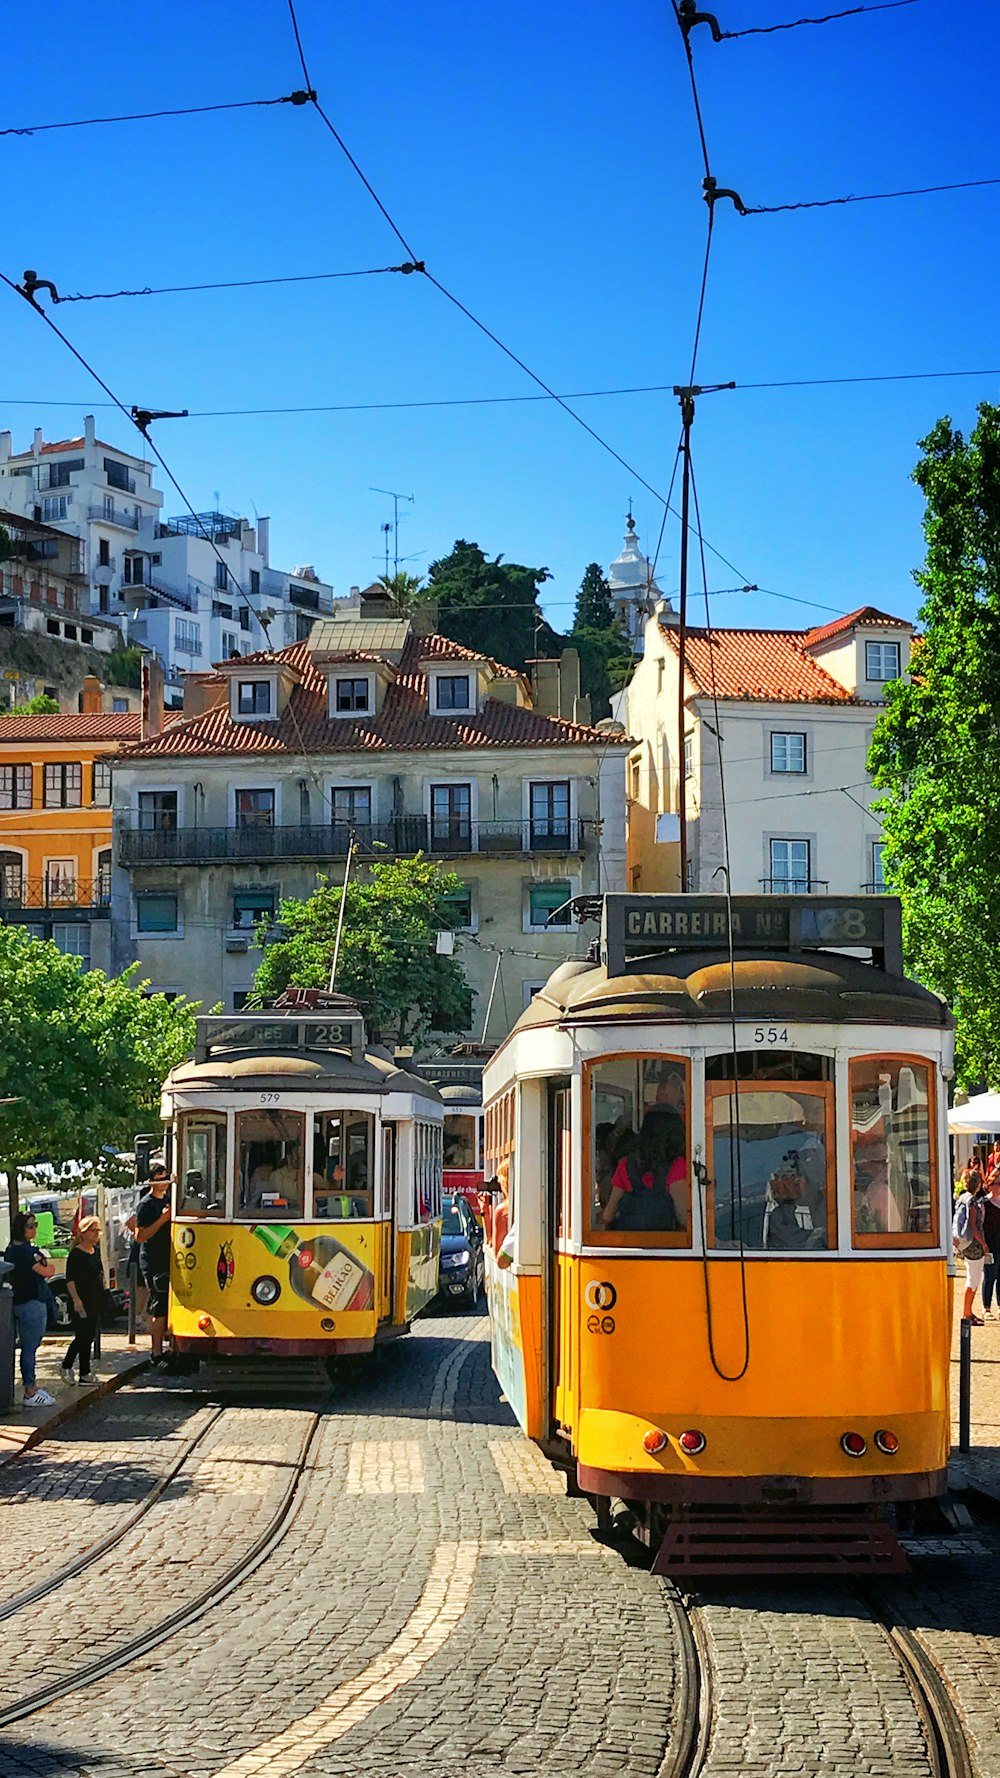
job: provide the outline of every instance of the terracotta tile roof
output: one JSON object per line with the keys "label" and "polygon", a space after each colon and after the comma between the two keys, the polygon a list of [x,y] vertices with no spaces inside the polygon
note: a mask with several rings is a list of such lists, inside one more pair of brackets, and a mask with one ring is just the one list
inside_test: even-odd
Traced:
{"label": "terracotta tile roof", "polygon": [[804,645],[808,648],[863,625],[886,626],[905,629],[912,628],[907,621],[891,615],[871,606],[865,606],[843,617],[834,620],[826,625],[814,628],[803,634]]}
{"label": "terracotta tile roof", "polygon": [[[39,451],[42,455],[62,452],[70,449],[83,450],[86,442],[84,436],[42,444]],[[121,447],[95,439],[95,447],[103,451],[111,451],[123,456],[134,457],[134,453],[127,452]],[[34,454],[33,450],[12,453],[10,461],[32,458]]]}
{"label": "terracotta tile roof", "polygon": [[498,678],[524,678],[518,671],[498,662],[491,657],[477,653],[442,635],[435,634],[419,638],[419,660],[485,661]]}
{"label": "terracotta tile roof", "polygon": [[114,714],[102,713],[33,714],[16,716],[0,716],[0,746],[6,741],[122,741],[138,741],[141,721],[139,712]]}
{"label": "terracotta tile roof", "polygon": [[[727,630],[689,630],[687,636],[687,670],[699,693],[746,701],[835,703],[856,705],[865,702],[847,691],[807,653],[805,647],[805,631]],[[667,641],[677,649],[676,629],[661,625]]]}
{"label": "terracotta tile roof", "polygon": [[[302,673],[280,720],[268,722],[233,721],[226,704],[176,723],[160,736],[127,749],[129,757],[272,755],[330,754],[575,745],[628,746],[628,739],[514,705],[488,699],[483,712],[431,717],[427,712],[427,679],[421,665],[429,659],[481,659],[445,639],[409,635],[395,682],[388,689],[378,716],[328,718],[326,677],[313,662],[309,643],[303,642],[278,652],[274,659],[286,661]],[[500,677],[519,677],[510,669],[502,669]]]}

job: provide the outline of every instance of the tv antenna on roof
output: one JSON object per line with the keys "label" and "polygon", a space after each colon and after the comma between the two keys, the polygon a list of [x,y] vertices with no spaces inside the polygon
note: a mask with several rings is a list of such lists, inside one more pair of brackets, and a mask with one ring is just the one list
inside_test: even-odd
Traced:
{"label": "tv antenna on roof", "polygon": [[[398,574],[401,557],[398,548],[399,518],[399,507],[401,500],[414,504],[414,495],[374,487],[370,487],[370,491],[378,492],[392,499],[394,504],[394,514],[391,526],[393,537],[393,574]],[[387,521],[381,526],[385,539],[385,574],[388,579],[389,547],[389,537],[390,525]]]}

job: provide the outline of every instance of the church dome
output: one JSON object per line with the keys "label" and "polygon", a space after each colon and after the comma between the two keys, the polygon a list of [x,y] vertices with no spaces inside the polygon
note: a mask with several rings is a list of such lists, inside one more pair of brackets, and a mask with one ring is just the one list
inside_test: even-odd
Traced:
{"label": "church dome", "polygon": [[630,512],[628,517],[623,549],[619,555],[610,565],[607,578],[612,595],[646,596],[647,590],[651,601],[661,597],[656,581],[652,578],[650,561],[641,553],[635,529],[635,522]]}

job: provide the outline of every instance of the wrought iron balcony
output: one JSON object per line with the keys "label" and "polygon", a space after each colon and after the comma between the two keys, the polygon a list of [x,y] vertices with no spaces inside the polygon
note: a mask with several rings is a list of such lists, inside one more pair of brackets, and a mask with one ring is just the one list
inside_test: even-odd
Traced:
{"label": "wrought iron balcony", "polygon": [[224,828],[196,827],[124,828],[119,835],[119,863],[124,867],[214,864],[302,859],[331,860],[346,857],[352,834],[362,858],[410,856],[419,851],[436,856],[460,857],[475,856],[509,857],[578,854],[585,849],[587,831],[593,832],[594,823],[577,820],[556,823],[435,821],[423,816],[404,816],[388,823],[366,824],[335,822],[302,826],[275,826],[263,822]]}
{"label": "wrought iron balcony", "polygon": [[30,917],[37,912],[46,912],[56,916],[72,917],[73,913],[106,914],[110,911],[111,891],[110,869],[93,878],[59,876],[55,878],[25,878],[7,868],[0,872],[0,918],[7,920]]}
{"label": "wrought iron balcony", "polygon": [[828,892],[828,881],[804,876],[791,875],[787,877],[769,877],[758,879],[765,893],[789,895],[822,894]]}

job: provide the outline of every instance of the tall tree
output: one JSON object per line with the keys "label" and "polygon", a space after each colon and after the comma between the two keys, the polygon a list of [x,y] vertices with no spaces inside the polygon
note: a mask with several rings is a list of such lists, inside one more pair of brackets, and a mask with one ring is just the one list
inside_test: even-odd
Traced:
{"label": "tall tree", "polygon": [[550,576],[547,568],[532,568],[504,562],[501,555],[489,560],[477,544],[458,540],[451,554],[430,565],[429,590],[437,606],[437,627],[439,632],[467,647],[523,672],[529,659],[558,654],[564,643],[543,617],[538,604],[539,589]]}
{"label": "tall tree", "polygon": [[377,584],[381,585],[390,596],[400,616],[408,616],[420,606],[427,603],[430,598],[430,593],[422,577],[413,575],[401,569],[390,575],[379,575]]}
{"label": "tall tree", "polygon": [[988,835],[995,822],[1000,771],[1000,408],[983,402],[968,440],[944,417],[923,441],[914,479],[925,496],[926,561],[915,577],[925,596],[919,617],[923,635],[913,651],[910,679],[887,686],[886,707],[876,726],[870,758],[875,785],[884,793],[876,807],[884,822],[886,879],[902,898],[906,957],[920,978],[947,999],[957,1019],[957,1084],[1000,1086],[1000,874]]}
{"label": "tall tree", "polygon": [[[455,928],[460,920],[449,898],[464,892],[461,877],[418,855],[413,859],[371,864],[367,879],[349,881],[336,982],[337,989],[355,998],[365,1012],[372,1035],[392,1036],[398,1042],[419,1043],[429,1031],[456,1032],[467,1028],[471,1018],[471,994],[457,956],[436,954],[437,932]],[[325,987],[329,980],[343,890],[340,884],[323,881],[307,900],[287,899],[280,903],[277,938],[266,945],[254,984],[255,996],[272,995],[288,986]]]}
{"label": "tall tree", "polygon": [[615,616],[608,582],[599,564],[591,562],[585,570],[576,600],[573,625],[574,633],[583,630],[610,631],[615,625]]}

